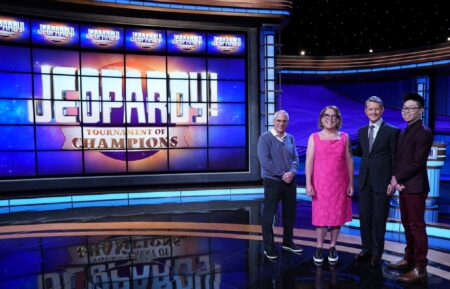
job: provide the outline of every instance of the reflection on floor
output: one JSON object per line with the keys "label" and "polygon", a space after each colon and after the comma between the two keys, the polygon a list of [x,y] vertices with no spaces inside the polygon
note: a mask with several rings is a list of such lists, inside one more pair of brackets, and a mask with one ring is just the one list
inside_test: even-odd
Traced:
{"label": "reflection on floor", "polygon": [[[295,241],[306,250],[299,255],[279,251],[279,261],[271,262],[263,257],[259,223],[260,201],[256,200],[240,201],[222,201],[176,204],[154,204],[150,205],[71,209],[58,211],[10,213],[0,218],[0,288],[99,288],[303,288],[450,288],[450,249],[430,249],[429,255],[428,280],[426,284],[408,285],[395,281],[399,271],[387,269],[385,265],[372,269],[368,263],[354,264],[353,255],[360,250],[359,236],[354,234],[354,229],[343,230],[338,243],[339,261],[337,265],[331,265],[326,262],[321,266],[314,265],[312,259],[315,243],[315,234],[308,220],[309,208],[305,202],[298,201],[298,219],[295,232]],[[387,240],[384,260],[395,260],[401,256],[404,244]],[[276,227],[277,240],[281,241],[282,228]],[[325,257],[329,251],[325,249]]]}

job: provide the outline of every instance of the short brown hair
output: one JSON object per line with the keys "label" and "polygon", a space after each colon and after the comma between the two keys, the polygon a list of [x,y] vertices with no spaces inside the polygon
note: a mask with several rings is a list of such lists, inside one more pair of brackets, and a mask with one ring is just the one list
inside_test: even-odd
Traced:
{"label": "short brown hair", "polygon": [[340,111],[338,107],[333,105],[329,105],[331,106],[327,106],[322,109],[319,115],[318,123],[318,127],[321,129],[325,128],[324,127],[321,122],[326,110],[328,109],[332,109],[336,113],[337,119],[336,129],[340,129],[342,126],[342,119]]}

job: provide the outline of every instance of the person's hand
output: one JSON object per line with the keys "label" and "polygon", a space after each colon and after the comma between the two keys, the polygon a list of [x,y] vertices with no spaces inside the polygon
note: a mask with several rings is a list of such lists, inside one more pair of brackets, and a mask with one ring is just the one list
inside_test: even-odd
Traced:
{"label": "person's hand", "polygon": [[387,196],[391,196],[395,190],[395,187],[390,184],[388,184],[386,194]]}
{"label": "person's hand", "polygon": [[315,195],[314,190],[312,187],[313,186],[306,186],[306,195],[312,197]]}
{"label": "person's hand", "polygon": [[405,190],[405,186],[401,184],[397,184],[395,187],[400,193],[404,188]]}
{"label": "person's hand", "polygon": [[292,182],[294,178],[295,175],[291,172],[287,172],[283,174],[282,179],[284,182],[288,184]]}
{"label": "person's hand", "polygon": [[395,176],[392,176],[390,183],[390,184],[394,189],[398,184],[397,180]]}
{"label": "person's hand", "polygon": [[352,197],[354,193],[354,189],[352,184],[350,184],[347,191],[347,195],[348,197]]}

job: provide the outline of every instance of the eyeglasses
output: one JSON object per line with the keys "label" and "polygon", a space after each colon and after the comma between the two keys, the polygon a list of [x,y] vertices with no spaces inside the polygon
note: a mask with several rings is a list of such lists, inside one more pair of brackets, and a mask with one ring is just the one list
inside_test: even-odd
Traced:
{"label": "eyeglasses", "polygon": [[405,113],[413,112],[421,108],[419,107],[402,107],[401,111]]}
{"label": "eyeglasses", "polygon": [[326,119],[335,119],[339,118],[338,115],[334,114],[332,115],[328,114],[324,114],[322,117]]}

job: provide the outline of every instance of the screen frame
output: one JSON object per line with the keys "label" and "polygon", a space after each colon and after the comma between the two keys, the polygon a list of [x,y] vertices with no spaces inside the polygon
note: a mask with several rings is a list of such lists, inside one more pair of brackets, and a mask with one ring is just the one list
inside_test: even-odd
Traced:
{"label": "screen frame", "polygon": [[231,24],[208,22],[202,22],[141,18],[136,18],[117,16],[112,17],[107,15],[87,14],[75,12],[43,11],[37,15],[33,12],[25,13],[22,10],[20,15],[10,15],[17,17],[42,18],[49,20],[82,24],[86,22],[111,26],[136,26],[151,29],[199,30],[199,27],[208,27],[202,31],[214,33],[244,33],[247,38],[246,48],[247,84],[247,117],[248,171],[181,173],[141,173],[114,175],[69,176],[59,177],[25,177],[4,179],[0,180],[0,193],[24,192],[28,191],[64,189],[83,189],[129,187],[148,187],[170,185],[186,185],[228,183],[254,183],[260,181],[260,168],[256,153],[256,146],[259,135],[259,114],[258,61],[259,57],[258,40],[258,27],[244,27]]}

